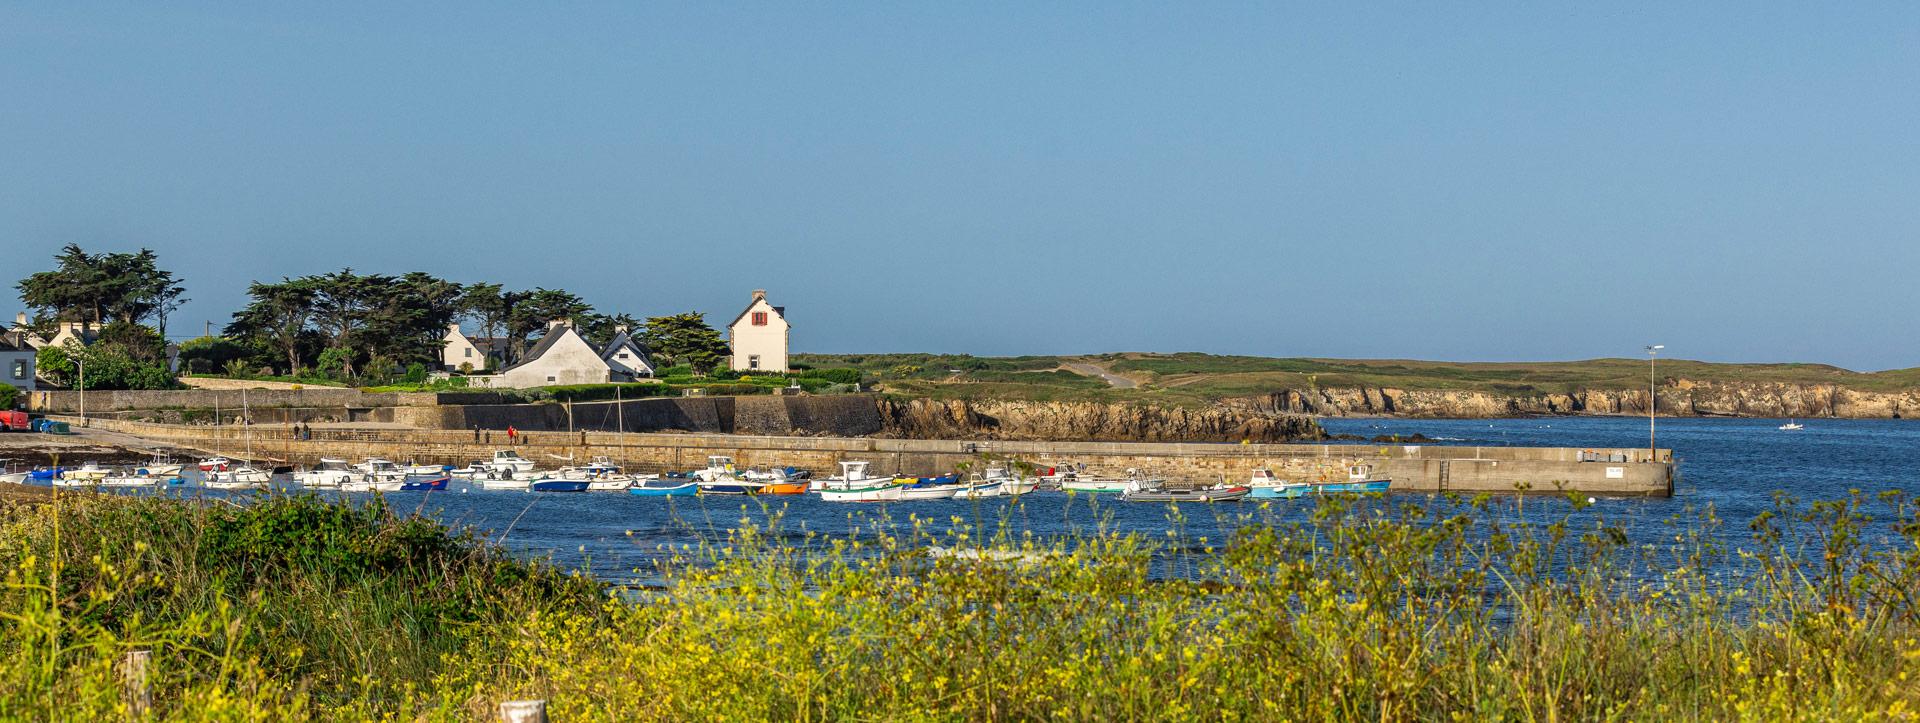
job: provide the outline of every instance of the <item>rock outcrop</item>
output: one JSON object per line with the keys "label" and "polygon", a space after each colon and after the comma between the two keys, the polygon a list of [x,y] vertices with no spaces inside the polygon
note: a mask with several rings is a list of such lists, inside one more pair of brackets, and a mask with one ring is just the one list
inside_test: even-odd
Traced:
{"label": "rock outcrop", "polygon": [[1309,417],[1242,406],[1217,405],[1199,410],[1139,404],[1078,402],[925,400],[895,400],[883,398],[877,401],[885,426],[882,436],[928,439],[986,439],[1052,441],[1265,442],[1323,439],[1324,431]]}
{"label": "rock outcrop", "polygon": [[[1413,390],[1370,388],[1289,389],[1259,396],[1227,400],[1224,405],[1260,414],[1302,414],[1324,416],[1393,416],[1451,418],[1483,418],[1540,414],[1637,415],[1647,412],[1648,392],[1644,389],[1590,389],[1558,394],[1502,394],[1479,391]],[[1900,418],[1920,416],[1920,390],[1868,392],[1827,384],[1697,382],[1670,378],[1657,388],[1659,413],[1664,416],[1831,417],[1850,418]]]}

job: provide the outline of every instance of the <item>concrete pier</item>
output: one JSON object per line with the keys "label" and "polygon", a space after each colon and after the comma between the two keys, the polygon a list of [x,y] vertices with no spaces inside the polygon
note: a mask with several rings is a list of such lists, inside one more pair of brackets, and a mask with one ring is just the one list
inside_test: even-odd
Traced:
{"label": "concrete pier", "polygon": [[[869,460],[883,473],[926,475],[998,460],[1018,460],[1040,466],[1084,465],[1090,473],[1113,476],[1130,468],[1174,480],[1247,480],[1254,468],[1269,467],[1281,478],[1307,481],[1344,479],[1349,465],[1366,464],[1390,478],[1398,491],[1527,494],[1574,492],[1602,496],[1670,496],[1675,468],[1670,450],[1583,448],[1435,446],[1431,445],[1201,444],[1097,442],[1031,442],[768,436],[688,433],[527,432],[510,441],[502,430],[458,431],[343,425],[324,426],[299,437],[290,425],[256,425],[251,428],[255,457],[307,465],[322,457],[348,458],[382,457],[401,462],[463,465],[510,446],[545,467],[602,454],[635,471],[682,471],[703,467],[708,455],[727,455],[750,467],[791,466],[823,473],[835,473],[841,460]],[[246,428],[234,426],[174,425],[92,418],[89,424],[171,445],[239,457],[246,448]]]}

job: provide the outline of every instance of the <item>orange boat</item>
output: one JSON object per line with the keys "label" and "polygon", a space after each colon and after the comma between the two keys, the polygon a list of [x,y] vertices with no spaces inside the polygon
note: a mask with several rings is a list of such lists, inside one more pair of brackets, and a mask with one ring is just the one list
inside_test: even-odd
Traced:
{"label": "orange boat", "polygon": [[803,494],[809,491],[809,483],[805,480],[793,481],[771,482],[758,489],[758,494],[769,495],[794,494]]}

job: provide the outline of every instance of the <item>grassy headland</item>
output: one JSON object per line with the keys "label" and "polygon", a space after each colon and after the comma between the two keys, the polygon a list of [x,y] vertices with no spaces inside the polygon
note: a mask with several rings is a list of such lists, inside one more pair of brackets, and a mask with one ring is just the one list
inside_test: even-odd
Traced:
{"label": "grassy headland", "polygon": [[[889,392],[934,398],[1117,401],[1131,400],[1204,405],[1223,399],[1319,388],[1390,388],[1407,390],[1480,392],[1508,396],[1571,394],[1588,390],[1645,390],[1648,370],[1645,359],[1603,359],[1563,362],[1443,362],[1404,360],[1352,360],[1175,354],[1120,353],[1078,357],[1060,356],[985,357],[918,354],[838,355],[795,355],[796,362],[817,367],[853,366],[863,370]],[[1920,390],[1920,368],[1873,372],[1857,372],[1822,364],[1730,364],[1661,359],[1657,369],[1660,379],[1712,383],[1834,385],[1872,393]],[[1096,377],[1067,370],[1071,364],[1090,364],[1138,382],[1136,389],[1116,389]]]}
{"label": "grassy headland", "polygon": [[1632,545],[1604,514],[1572,503],[1553,525],[1528,524],[1487,500],[1426,507],[1328,499],[1304,522],[1281,522],[1248,505],[1231,540],[1195,537],[1171,514],[1166,537],[1088,530],[1069,540],[1041,540],[1000,527],[908,520],[825,536],[746,524],[651,571],[658,586],[615,593],[596,581],[508,558],[486,543],[377,506],[348,508],[308,498],[274,498],[247,506],[63,494],[63,501],[6,508],[0,544],[0,718],[107,719],[125,714],[115,664],[128,650],[152,650],[153,716],[172,719],[485,720],[501,700],[545,698],[555,720],[1068,719],[1862,719],[1911,717],[1920,702],[1920,515],[1901,497],[1781,507],[1753,523],[1749,549],[1735,553],[1714,542],[1712,515],[1674,526],[1671,544]]}

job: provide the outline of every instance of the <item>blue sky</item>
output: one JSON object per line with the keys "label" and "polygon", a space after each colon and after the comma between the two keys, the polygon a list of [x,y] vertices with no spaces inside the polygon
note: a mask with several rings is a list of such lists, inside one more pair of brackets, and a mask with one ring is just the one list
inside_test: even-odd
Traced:
{"label": "blue sky", "polygon": [[1920,366],[1915,268],[1920,259],[1920,15],[1910,4],[1600,4],[1578,9],[1499,3],[1298,6],[1210,3],[513,4],[10,4],[0,7],[0,251],[10,284],[69,241],[100,250],[152,247],[187,280],[193,302],[175,318],[176,330],[228,318],[248,281],[351,268],[573,289],[604,310],[646,315],[699,309],[723,323],[760,287],[789,308],[797,351],[1008,354],[1191,350],[1259,355],[1504,360],[1631,356],[1653,341],[1680,357],[1722,361],[1823,361],[1859,369]]}

